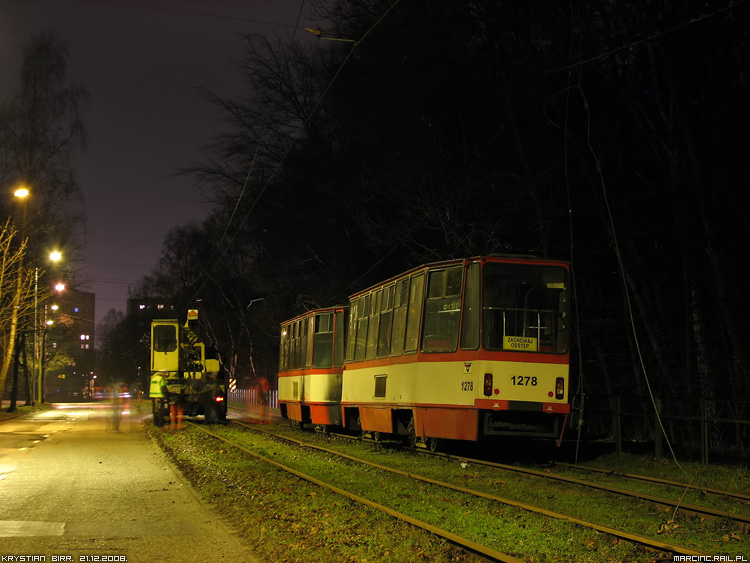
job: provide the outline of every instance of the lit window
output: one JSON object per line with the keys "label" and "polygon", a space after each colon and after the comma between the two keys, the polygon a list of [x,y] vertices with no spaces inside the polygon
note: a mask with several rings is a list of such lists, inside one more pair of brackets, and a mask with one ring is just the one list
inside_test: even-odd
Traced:
{"label": "lit window", "polygon": [[139,309],[142,310],[144,310],[146,307],[146,305],[142,304],[140,306],[139,304]]}

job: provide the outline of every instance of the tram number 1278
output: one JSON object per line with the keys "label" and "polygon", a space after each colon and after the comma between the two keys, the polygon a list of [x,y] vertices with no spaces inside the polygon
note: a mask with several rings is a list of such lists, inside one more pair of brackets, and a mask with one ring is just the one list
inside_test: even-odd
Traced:
{"label": "tram number 1278", "polygon": [[537,386],[538,381],[536,376],[512,376],[511,379],[513,385],[520,386]]}

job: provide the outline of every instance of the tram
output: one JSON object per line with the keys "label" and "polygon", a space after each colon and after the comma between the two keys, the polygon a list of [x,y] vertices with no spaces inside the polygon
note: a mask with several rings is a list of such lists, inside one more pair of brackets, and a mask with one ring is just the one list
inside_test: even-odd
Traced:
{"label": "tram", "polygon": [[[388,434],[406,438],[412,445],[436,449],[440,440],[480,441],[497,436],[523,436],[561,440],[569,412],[569,349],[568,304],[569,266],[566,262],[518,256],[486,256],[431,263],[412,269],[351,296],[347,308],[313,311],[283,324],[279,396],[287,406],[281,412],[293,420],[309,420],[322,426],[341,426],[349,431],[369,434],[376,439]],[[337,343],[332,350],[341,356],[320,369],[314,366],[319,314],[336,320],[324,325],[334,331],[325,339]]]}
{"label": "tram", "polygon": [[282,324],[281,329],[280,354],[278,381],[279,406],[282,416],[291,420],[296,425],[310,424],[321,429],[342,425],[340,403],[344,357],[344,343],[346,307],[341,306],[310,311]]}

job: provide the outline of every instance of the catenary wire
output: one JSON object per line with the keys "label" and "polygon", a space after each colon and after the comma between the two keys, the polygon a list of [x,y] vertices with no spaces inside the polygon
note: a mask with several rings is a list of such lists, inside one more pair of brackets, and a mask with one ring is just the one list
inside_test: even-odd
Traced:
{"label": "catenary wire", "polygon": [[578,90],[581,94],[583,101],[583,105],[587,120],[587,132],[586,139],[589,151],[594,159],[595,168],[598,175],[612,238],[616,259],[618,261],[628,315],[637,355],[657,421],[676,465],[687,475],[686,471],[678,461],[667,433],[664,427],[660,413],[657,407],[650,380],[643,356],[632,307],[632,302],[624,266],[613,216],[608,196],[605,179],[600,160],[591,143],[591,118],[589,105],[584,89],[580,85]]}
{"label": "catenary wire", "polygon": [[[229,248],[241,231],[245,223],[272,182],[283,163],[298,141],[294,140],[284,153],[243,217],[236,229],[233,236],[227,241],[222,251],[203,277],[205,278],[192,296],[191,300],[195,299],[208,281],[209,277],[223,260]],[[401,0],[396,0],[363,35],[360,39],[355,42],[333,76],[329,81],[316,104],[303,122],[303,127],[307,125],[315,114],[355,50],[393,9]]]}

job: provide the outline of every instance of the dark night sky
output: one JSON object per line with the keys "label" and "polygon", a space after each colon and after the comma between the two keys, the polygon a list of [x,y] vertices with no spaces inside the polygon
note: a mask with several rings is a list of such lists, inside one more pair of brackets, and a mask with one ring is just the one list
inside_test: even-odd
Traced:
{"label": "dark night sky", "polygon": [[[159,258],[164,235],[175,225],[203,218],[209,208],[188,178],[173,176],[178,168],[201,162],[201,149],[224,127],[215,108],[208,103],[198,89],[207,88],[225,98],[239,94],[241,83],[233,64],[242,57],[245,43],[240,33],[292,36],[303,0],[138,0],[134,1],[76,0],[0,0],[0,99],[5,99],[17,89],[23,48],[34,34],[47,29],[56,30],[70,46],[69,80],[91,92],[92,103],[83,115],[89,136],[88,150],[75,158],[75,174],[84,196],[86,217],[84,261],[76,266],[90,282],[80,289],[96,292],[97,322],[112,308],[124,311],[128,287],[153,268]],[[312,26],[302,17],[299,27]]]}

